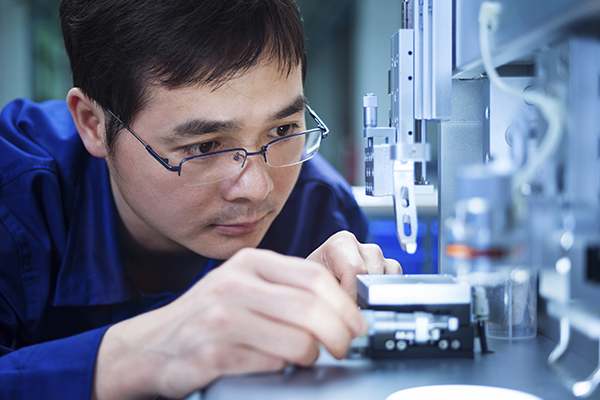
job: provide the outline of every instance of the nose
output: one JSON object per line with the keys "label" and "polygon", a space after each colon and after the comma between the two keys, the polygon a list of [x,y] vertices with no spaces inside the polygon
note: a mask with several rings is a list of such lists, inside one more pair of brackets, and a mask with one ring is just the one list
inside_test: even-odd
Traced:
{"label": "nose", "polygon": [[274,187],[273,181],[270,175],[270,171],[271,167],[267,165],[261,152],[249,155],[241,172],[237,175],[223,182],[221,186],[221,191],[223,198],[229,201],[246,200],[253,202],[259,202],[267,198],[267,197]]}

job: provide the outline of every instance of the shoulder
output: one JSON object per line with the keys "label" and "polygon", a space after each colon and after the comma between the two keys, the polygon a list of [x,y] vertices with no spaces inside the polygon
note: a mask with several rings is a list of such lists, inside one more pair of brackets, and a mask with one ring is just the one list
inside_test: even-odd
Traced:
{"label": "shoulder", "polygon": [[54,100],[38,103],[25,99],[16,99],[5,106],[0,115],[0,126],[2,130],[0,133],[1,137],[9,138],[13,135],[18,134],[43,141],[46,133],[50,133],[58,139],[67,140],[72,137],[76,133],[73,121],[70,113],[65,101],[59,100]]}
{"label": "shoulder", "polygon": [[[76,141],[78,137],[65,102],[56,101],[39,104],[21,99],[9,103],[0,113],[0,233],[0,258],[13,268],[3,269],[3,301],[9,304],[12,310],[24,321],[26,315],[33,315],[42,309],[28,309],[28,299],[44,299],[49,290],[50,265],[57,262],[64,247],[67,216],[65,210],[72,201],[72,184],[66,184],[65,180],[72,170],[73,180],[77,168],[65,168],[71,163],[69,153],[78,153]],[[24,276],[34,290],[27,291]]]}
{"label": "shoulder", "polygon": [[293,194],[291,195],[299,195],[303,192],[314,192],[327,193],[336,199],[341,207],[353,207],[357,206],[354,198],[352,194],[352,188],[339,172],[332,167],[321,155],[318,154],[310,160],[304,163]]}
{"label": "shoulder", "polygon": [[[103,160],[98,159],[93,170],[91,159],[79,137],[65,101],[51,101],[38,104],[27,100],[19,99],[8,104],[0,114],[0,204],[5,208],[0,221],[11,231],[14,239],[23,242],[28,241],[19,239],[35,235],[39,236],[39,241],[49,241],[48,237],[44,237],[44,233],[50,226],[53,233],[60,232],[64,224],[70,217],[81,177],[101,169]],[[25,232],[21,237],[17,232]],[[9,219],[10,214],[15,218]]]}
{"label": "shoulder", "polygon": [[304,163],[296,185],[282,210],[271,226],[260,246],[285,254],[302,257],[306,257],[333,234],[342,230],[347,230],[355,234],[359,241],[365,241],[369,224],[352,194],[351,186],[347,182],[325,159],[318,155]]}
{"label": "shoulder", "polygon": [[24,99],[18,99],[8,104],[0,114],[0,148],[2,155],[0,159],[0,186],[29,171],[42,170],[57,172],[59,170],[63,172],[64,178],[68,178],[71,172],[76,173],[75,168],[69,167],[82,156],[84,148],[79,137],[65,101],[50,101],[38,104]]}

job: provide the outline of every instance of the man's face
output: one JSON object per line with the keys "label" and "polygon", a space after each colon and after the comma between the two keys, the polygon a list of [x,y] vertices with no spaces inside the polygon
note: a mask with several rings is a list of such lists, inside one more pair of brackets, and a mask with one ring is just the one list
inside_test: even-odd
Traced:
{"label": "man's face", "polygon": [[[261,156],[249,156],[245,166],[238,175],[219,182],[200,186],[183,186],[176,172],[170,172],[158,163],[130,133],[122,131],[118,140],[116,152],[108,161],[111,174],[112,189],[119,212],[128,230],[138,242],[149,249],[167,252],[179,252],[186,248],[206,257],[226,259],[242,248],[257,246],[290,195],[300,171],[300,165],[278,168],[269,167]],[[169,164],[177,166],[182,159],[198,154],[199,150],[217,142],[222,149],[244,148],[249,152],[259,151],[262,146],[275,139],[277,129],[286,130],[290,124],[296,133],[305,129],[303,106],[303,90],[300,67],[295,68],[289,75],[282,73],[274,63],[263,63],[218,87],[202,85],[172,90],[156,87],[151,89],[149,102],[132,123],[131,128],[162,157],[169,159]]]}

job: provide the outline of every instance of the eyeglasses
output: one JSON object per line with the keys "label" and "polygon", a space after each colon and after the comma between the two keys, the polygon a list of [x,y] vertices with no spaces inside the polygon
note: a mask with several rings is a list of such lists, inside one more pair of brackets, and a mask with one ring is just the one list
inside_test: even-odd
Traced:
{"label": "eyeglasses", "polygon": [[130,128],[110,110],[106,109],[113,117],[139,141],[144,145],[146,149],[163,167],[172,172],[177,172],[181,182],[184,186],[198,186],[221,181],[237,175],[244,168],[247,158],[251,156],[262,155],[268,166],[275,167],[285,167],[299,164],[312,158],[318,151],[322,140],[328,136],[330,130],[309,106],[304,106],[316,123],[318,127],[298,133],[289,135],[275,140],[261,147],[260,151],[250,152],[242,148],[237,148],[189,157],[182,160],[177,167],[170,165],[168,159],[160,156],[148,145]]}

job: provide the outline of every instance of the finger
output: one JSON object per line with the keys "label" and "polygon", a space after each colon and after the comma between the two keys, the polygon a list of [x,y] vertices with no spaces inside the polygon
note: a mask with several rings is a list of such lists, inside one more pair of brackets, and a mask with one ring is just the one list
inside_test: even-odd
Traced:
{"label": "finger", "polygon": [[[300,348],[308,348],[308,337],[319,342],[334,356],[338,358],[345,356],[353,334],[351,330],[340,317],[321,301],[314,296],[307,295],[307,293],[296,289],[294,293],[280,294],[278,301],[256,301],[249,304],[249,308],[253,311],[273,319],[278,323],[282,322],[288,324],[298,332],[307,333],[306,337],[295,334],[289,337],[298,336],[298,343],[306,342],[298,348],[295,344],[285,352],[289,360],[304,365],[308,365],[315,361],[309,355],[318,355],[315,351],[296,354]],[[283,342],[279,347],[290,344]]]}
{"label": "finger", "polygon": [[[349,270],[345,271],[341,274],[340,281],[340,286],[350,297],[356,301],[357,281],[356,277],[357,273],[349,269]],[[360,272],[358,274],[368,273],[366,272]]]}
{"label": "finger", "polygon": [[359,249],[360,244],[352,233],[345,231],[341,231],[332,236],[318,249],[308,257],[325,266],[338,279],[341,287],[352,299],[356,299],[356,275],[369,273]]}
{"label": "finger", "polygon": [[286,285],[309,291],[325,302],[334,313],[341,316],[346,325],[350,328],[354,335],[360,335],[365,328],[364,320],[358,311],[355,303],[341,287],[335,278],[320,264],[299,258],[284,256],[271,252],[263,251],[265,259],[261,258],[255,260],[247,255],[242,255],[263,279],[273,283]]}
{"label": "finger", "polygon": [[339,280],[341,288],[353,299],[356,300],[356,288],[357,286],[356,275],[369,273],[368,267],[359,250],[360,244],[354,240],[352,242],[346,241],[339,243],[333,243],[328,250],[327,255],[335,275]]}
{"label": "finger", "polygon": [[385,274],[403,274],[403,271],[401,266],[399,262],[393,259],[385,259]]}
{"label": "finger", "polygon": [[[249,250],[237,253],[230,261],[235,267],[232,274],[231,268],[215,272],[211,278],[220,280],[207,289],[210,295],[224,298],[231,298],[255,312],[306,330],[325,346],[330,353],[339,358],[345,355],[352,337],[360,335],[366,330],[366,324],[356,305],[340,287],[337,282],[323,266],[303,259],[283,256],[272,252]],[[243,267],[238,263],[243,260]]]}
{"label": "finger", "polygon": [[357,282],[356,275],[361,274],[384,274],[386,262],[381,249],[376,244],[362,244],[356,240],[352,235],[351,239],[340,235],[339,239],[342,245],[336,243],[332,246],[328,255],[334,260],[336,275],[340,280],[340,285],[352,298],[356,299]]}
{"label": "finger", "polygon": [[[316,283],[313,289],[309,290],[256,280],[254,287],[248,294],[239,293],[237,297],[243,299],[245,305],[252,311],[280,322],[284,322],[311,334],[334,356],[338,358],[345,356],[351,339],[364,331],[364,322],[354,303],[348,299],[349,306],[345,309],[336,310],[331,306],[332,300],[327,300],[331,295],[332,288],[337,287],[340,297],[349,298],[330,275],[325,271],[329,284]],[[355,318],[360,318],[360,327],[352,328],[352,317],[344,318],[344,314],[350,315],[355,314]]]}
{"label": "finger", "polygon": [[214,345],[225,355],[208,351],[213,363],[226,363],[214,366],[219,370],[223,370],[223,373],[238,373],[240,370],[233,369],[236,365],[228,365],[222,358],[231,358],[230,349],[242,346],[275,359],[282,359],[288,362],[305,366],[313,364],[319,356],[319,350],[315,338],[307,331],[290,324],[280,319],[276,319],[254,311],[250,308],[262,308],[252,303],[248,309],[248,304],[236,304],[226,305],[221,304],[212,306],[209,310],[197,316],[197,323],[202,326],[197,334],[205,333],[204,337],[212,337]]}
{"label": "finger", "polygon": [[369,274],[382,274],[385,272],[386,260],[380,247],[374,244],[361,244],[358,248],[364,263]]}
{"label": "finger", "polygon": [[397,260],[385,258],[380,247],[374,244],[364,244],[359,247],[362,256],[367,267],[369,274],[397,274],[402,273],[402,269]]}
{"label": "finger", "polygon": [[349,270],[354,273],[368,273],[358,250],[360,244],[353,234],[347,231],[340,231],[332,236],[322,245],[307,258],[317,262],[323,265],[339,279],[341,279],[342,274]]}

